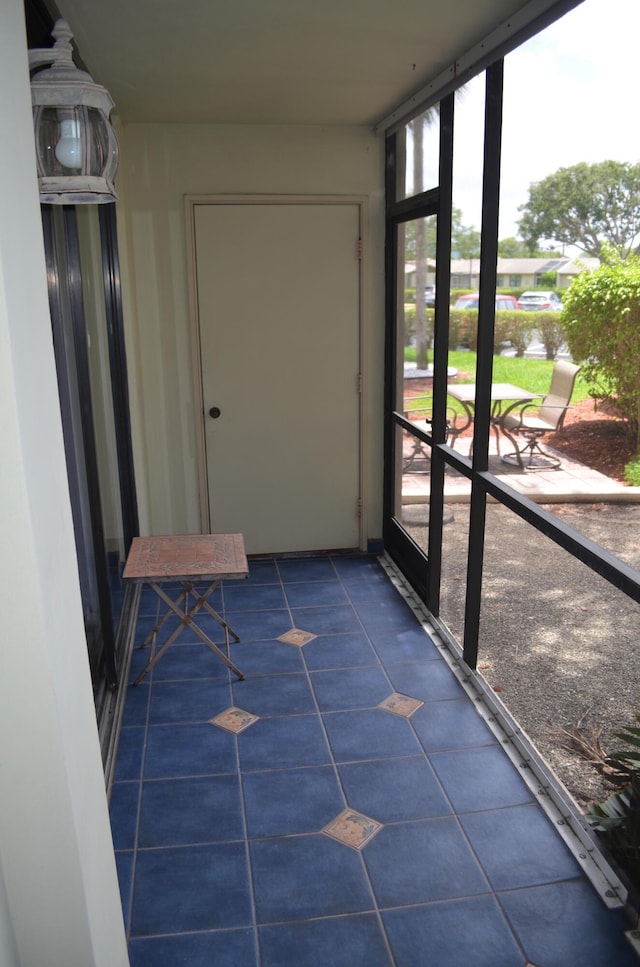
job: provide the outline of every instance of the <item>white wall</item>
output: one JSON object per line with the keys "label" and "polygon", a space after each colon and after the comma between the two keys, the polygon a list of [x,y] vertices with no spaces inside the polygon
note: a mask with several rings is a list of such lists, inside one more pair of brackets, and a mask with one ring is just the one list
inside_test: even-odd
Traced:
{"label": "white wall", "polygon": [[[194,429],[195,423],[186,266],[184,195],[218,193],[364,195],[369,197],[370,224],[365,291],[365,381],[366,485],[364,509],[369,539],[381,537],[382,499],[383,278],[384,194],[383,140],[368,129],[356,127],[245,126],[124,124],[120,132],[122,166],[116,185],[122,201],[119,214],[126,231],[120,242],[125,286],[125,318],[141,533],[199,532],[201,528]],[[247,273],[260,253],[253,251],[247,238]]]}
{"label": "white wall", "polygon": [[11,134],[10,149],[0,153],[0,314],[0,506],[3,520],[0,565],[0,612],[2,671],[0,678],[0,951],[2,967],[123,967],[128,963],[108,816],[83,623],[59,412],[37,189],[22,0],[8,0],[3,5],[0,39],[0,115]]}

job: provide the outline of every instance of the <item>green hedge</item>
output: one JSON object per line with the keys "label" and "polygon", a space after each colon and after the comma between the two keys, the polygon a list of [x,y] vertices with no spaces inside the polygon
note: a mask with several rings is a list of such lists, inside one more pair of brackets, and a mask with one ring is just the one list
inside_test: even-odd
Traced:
{"label": "green hedge", "polygon": [[[497,354],[505,343],[510,343],[515,348],[517,356],[522,356],[535,331],[546,348],[546,359],[555,359],[564,341],[564,327],[561,313],[514,310],[498,310],[495,315],[494,350]],[[451,309],[450,314],[450,328],[449,349],[458,345],[468,346],[475,350],[477,346],[477,310],[459,310]]]}
{"label": "green hedge", "polygon": [[[518,310],[497,310],[495,318],[494,351],[497,355],[508,342],[515,348],[517,356],[523,356],[533,333],[537,332],[545,347],[547,359],[554,359],[564,341],[564,328],[561,314],[556,312],[534,312]],[[460,346],[473,350],[477,350],[477,309],[451,309],[449,327],[449,349],[454,350]],[[415,333],[416,311],[414,307],[404,309],[406,345]],[[434,308],[425,308],[427,338],[433,337],[434,327]]]}
{"label": "green hedge", "polygon": [[[450,292],[449,305],[454,306],[456,301],[462,296],[477,292],[477,289],[461,288],[459,289],[452,289]],[[517,301],[525,291],[532,291],[529,289],[500,287],[497,294],[513,296]],[[404,291],[405,303],[415,303],[415,288],[406,288]],[[543,291],[553,290],[561,300],[566,290],[557,289],[555,286],[550,286],[543,289]]]}
{"label": "green hedge", "polygon": [[567,342],[573,357],[582,362],[582,373],[594,398],[603,401],[612,401],[628,422],[630,429],[637,441],[640,423],[640,258],[636,255],[622,261],[611,253],[608,260],[595,271],[582,273],[574,280],[565,298],[563,316],[567,334]]}

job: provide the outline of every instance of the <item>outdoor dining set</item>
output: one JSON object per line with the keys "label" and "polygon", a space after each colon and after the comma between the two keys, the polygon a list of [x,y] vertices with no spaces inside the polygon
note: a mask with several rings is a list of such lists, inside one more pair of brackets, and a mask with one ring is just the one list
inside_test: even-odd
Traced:
{"label": "outdoor dining set", "polygon": [[[560,459],[542,446],[541,441],[548,434],[562,429],[580,367],[570,362],[558,361],[554,366],[549,392],[543,396],[509,383],[492,383],[490,392],[491,406],[491,427],[495,435],[497,453],[503,462],[514,466],[522,472],[538,470],[558,469],[561,465]],[[477,386],[472,383],[450,383],[447,387],[448,396],[461,405],[462,413],[454,405],[448,407],[447,440],[454,446],[457,439],[467,434],[474,424]],[[409,398],[404,400],[405,417],[414,421],[428,421],[427,409],[413,409]],[[421,441],[415,438],[413,450],[404,461],[404,472],[410,472],[414,461],[421,449]],[[501,436],[505,436],[513,449],[506,453],[501,453]],[[470,454],[473,447],[473,437],[470,438]]]}

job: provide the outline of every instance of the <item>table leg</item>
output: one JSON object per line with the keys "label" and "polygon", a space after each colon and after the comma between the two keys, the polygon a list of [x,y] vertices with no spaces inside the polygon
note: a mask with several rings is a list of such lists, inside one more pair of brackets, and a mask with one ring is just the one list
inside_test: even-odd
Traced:
{"label": "table leg", "polygon": [[500,424],[496,421],[492,421],[492,428],[494,432],[496,440],[497,455],[500,456]]}
{"label": "table leg", "polygon": [[185,621],[181,623],[156,653],[154,649],[152,656],[147,664],[134,681],[133,685],[138,686],[149,671],[150,671],[173,643],[179,636],[186,624]]}
{"label": "table leg", "polygon": [[236,642],[240,642],[240,638],[237,634],[215,610],[209,604],[205,599],[202,603],[202,605],[205,609],[223,628],[225,632],[225,638],[227,653],[229,656],[229,649],[230,645],[229,640],[229,634],[233,637]]}
{"label": "table leg", "polygon": [[[504,425],[505,418],[514,410],[523,405],[523,401],[517,401],[510,404],[501,415],[499,423],[501,432],[506,436],[510,443],[514,448],[514,454],[520,470],[524,471],[525,469],[520,448],[513,436],[509,433]],[[508,457],[512,455],[508,454],[502,457],[503,462],[509,463]]]}
{"label": "table leg", "polygon": [[[141,649],[146,648],[149,643],[154,639],[158,632],[172,614],[172,610],[168,609],[164,615],[156,624],[143,641],[140,646]],[[180,598],[185,593],[186,592],[181,592]]]}
{"label": "table leg", "polygon": [[[460,429],[456,431],[456,435],[460,435],[466,431],[474,422],[474,408],[466,402],[462,400],[459,400],[465,412],[466,422]],[[472,432],[468,455],[471,459],[473,455],[473,449],[474,437]]]}
{"label": "table leg", "polygon": [[[203,595],[196,595],[191,582],[184,582],[184,606],[180,608],[179,603],[182,599],[182,595],[174,602],[157,583],[149,582],[150,586],[169,609],[163,618],[144,641],[141,647],[145,646],[151,637],[155,637],[157,631],[172,613],[176,614],[180,620],[180,624],[161,647],[152,657],[133,684],[138,685],[164,654],[173,642],[178,638],[184,627],[190,626],[201,639],[224,663],[240,680],[244,680],[244,675],[231,661],[229,657],[229,632],[237,642],[239,637],[213,608],[208,604],[207,599],[218,586],[220,582],[216,579]],[[224,629],[227,655],[198,627],[193,618],[203,606],[221,625]],[[195,603],[188,609],[188,601],[189,593],[194,593]]]}
{"label": "table leg", "polygon": [[[235,673],[239,680],[244,680],[244,675],[231,661],[224,653],[195,623],[192,627],[195,632],[201,639],[227,666],[231,670]],[[227,649],[228,647],[228,637],[227,639]]]}
{"label": "table leg", "polygon": [[[502,425],[501,430],[514,448],[514,455],[520,470],[525,471],[525,466],[522,458],[522,454],[518,443],[512,435]],[[509,457],[512,455],[507,453],[502,459],[506,463],[510,463]]]}

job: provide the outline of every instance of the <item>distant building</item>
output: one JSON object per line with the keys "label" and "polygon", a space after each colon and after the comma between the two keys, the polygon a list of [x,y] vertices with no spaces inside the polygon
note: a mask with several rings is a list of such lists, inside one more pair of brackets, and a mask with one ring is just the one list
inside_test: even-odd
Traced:
{"label": "distant building", "polygon": [[[543,287],[542,277],[551,271],[556,273],[555,289],[567,289],[575,276],[584,271],[592,271],[600,265],[599,260],[594,258],[499,258],[497,262],[497,274],[496,285],[497,289],[519,289],[523,290]],[[455,259],[451,261],[451,288],[476,290],[479,286],[480,258],[471,259]],[[415,288],[415,262],[408,260],[405,264],[406,288]],[[435,261],[427,260],[427,283],[435,283]]]}
{"label": "distant building", "polygon": [[585,271],[593,271],[600,266],[600,262],[597,258],[585,257],[573,259],[565,263],[558,269],[557,282],[557,288],[562,289],[567,289],[575,277],[579,274]]}

